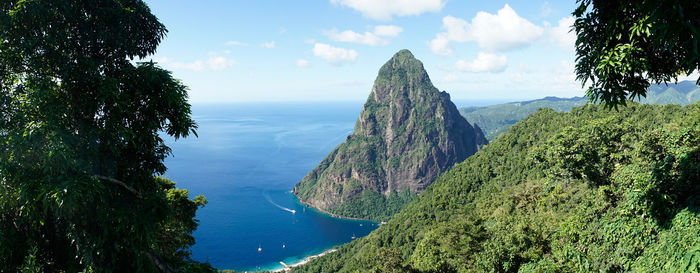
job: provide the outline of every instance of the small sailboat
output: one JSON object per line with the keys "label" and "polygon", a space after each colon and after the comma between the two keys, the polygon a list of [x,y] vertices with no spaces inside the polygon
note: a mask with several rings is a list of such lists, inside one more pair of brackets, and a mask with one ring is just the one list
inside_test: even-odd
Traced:
{"label": "small sailboat", "polygon": [[284,242],[283,241],[282,248],[286,248],[286,246]]}
{"label": "small sailboat", "polygon": [[356,237],[354,233],[353,234],[351,237],[352,240],[356,239]]}
{"label": "small sailboat", "polygon": [[262,250],[261,246],[259,243],[258,252],[261,252]]}

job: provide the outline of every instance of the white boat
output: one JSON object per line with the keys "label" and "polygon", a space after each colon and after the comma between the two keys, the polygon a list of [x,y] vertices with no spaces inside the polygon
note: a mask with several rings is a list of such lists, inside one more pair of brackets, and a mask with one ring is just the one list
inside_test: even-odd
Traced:
{"label": "white boat", "polygon": [[258,251],[259,252],[263,251],[262,250],[261,246],[259,244]]}

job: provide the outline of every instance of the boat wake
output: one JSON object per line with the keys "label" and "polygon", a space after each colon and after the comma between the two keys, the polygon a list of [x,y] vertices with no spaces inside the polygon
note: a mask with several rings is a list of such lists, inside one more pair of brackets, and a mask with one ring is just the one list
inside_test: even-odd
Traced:
{"label": "boat wake", "polygon": [[289,212],[293,214],[297,213],[296,212],[295,210],[284,207],[278,204],[271,200],[270,196],[266,194],[264,194],[265,197],[268,202],[273,205],[281,209]]}

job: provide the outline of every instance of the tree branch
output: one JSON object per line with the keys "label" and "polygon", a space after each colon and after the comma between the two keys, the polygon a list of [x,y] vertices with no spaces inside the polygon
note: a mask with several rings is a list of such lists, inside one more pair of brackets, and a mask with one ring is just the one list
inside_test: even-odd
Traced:
{"label": "tree branch", "polygon": [[161,271],[165,273],[175,273],[175,270],[173,269],[163,261],[156,256],[156,255],[151,252],[153,251],[148,251],[147,254],[148,256]]}
{"label": "tree branch", "polygon": [[140,192],[129,186],[125,183],[121,181],[110,177],[99,175],[93,175],[93,177],[120,185],[121,186],[133,193],[140,199],[142,198],[142,196]]}

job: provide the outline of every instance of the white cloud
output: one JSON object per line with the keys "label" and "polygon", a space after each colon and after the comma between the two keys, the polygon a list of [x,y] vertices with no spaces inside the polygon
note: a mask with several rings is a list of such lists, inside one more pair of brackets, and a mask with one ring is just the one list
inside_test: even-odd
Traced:
{"label": "white cloud", "polygon": [[325,33],[332,41],[340,42],[357,43],[372,46],[384,45],[388,43],[387,41],[382,39],[373,33],[367,32],[360,34],[356,32],[349,30],[343,31],[339,33],[337,29],[333,29]]}
{"label": "white cloud", "polygon": [[298,59],[296,62],[296,64],[297,66],[302,68],[309,67],[310,65],[309,61],[308,61],[304,59]]}
{"label": "white cloud", "polygon": [[261,44],[260,46],[266,48],[274,48],[275,46],[275,42],[273,41],[269,41],[271,42],[266,42]]}
{"label": "white cloud", "polygon": [[544,32],[543,28],[535,25],[527,20],[521,17],[507,4],[496,13],[498,14],[492,14],[481,11],[469,22],[465,20],[450,16],[443,17],[443,27],[446,31],[437,34],[435,39],[428,42],[428,45],[435,54],[442,55],[451,55],[453,51],[449,44],[451,42],[464,42],[475,41],[481,49],[491,52],[502,52],[521,48],[525,47],[542,36]]}
{"label": "white cloud", "polygon": [[371,46],[387,45],[389,42],[387,38],[399,36],[397,35],[404,30],[400,27],[391,25],[384,25],[380,26],[376,26],[373,32],[366,32],[362,34],[349,30],[339,32],[336,28],[324,33],[332,40],[338,42],[356,43]]}
{"label": "white cloud", "polygon": [[480,72],[484,72],[497,73],[502,72],[506,69],[507,65],[507,57],[504,55],[498,55],[487,53],[479,52],[476,59],[469,61],[463,60],[459,60],[455,63],[455,67],[459,70],[462,71],[479,73]]}
{"label": "white cloud", "polygon": [[403,28],[393,25],[379,25],[374,27],[374,34],[379,35],[377,36],[391,37],[395,37],[399,35],[403,30]]}
{"label": "white cloud", "polygon": [[506,51],[524,47],[535,40],[542,36],[543,32],[542,28],[533,24],[527,20],[519,16],[510,6],[506,4],[503,9],[499,10],[497,14],[493,15],[485,12],[479,12],[473,20],[472,18],[471,29],[474,38],[481,48],[491,51]]}
{"label": "white cloud", "polygon": [[235,64],[235,60],[226,58],[227,57],[211,57],[206,62],[208,67],[212,70],[222,70],[230,67],[234,65]]}
{"label": "white cloud", "polygon": [[248,44],[246,43],[241,42],[237,41],[228,41],[224,44],[228,45],[237,46],[248,46]]}
{"label": "white cloud", "polygon": [[574,31],[571,31],[575,20],[573,16],[563,18],[558,21],[558,25],[553,27],[548,27],[547,32],[548,40],[553,43],[568,51],[573,51],[575,48],[576,35]]}
{"label": "white cloud", "polygon": [[418,15],[427,12],[439,12],[445,4],[447,0],[363,0],[330,0],[331,3],[348,7],[356,10],[363,14],[366,17],[377,20],[390,20],[394,15],[399,16]]}
{"label": "white cloud", "polygon": [[162,58],[155,60],[164,65],[174,69],[180,69],[198,71],[202,71],[206,69],[217,71],[227,69],[235,64],[235,60],[229,58],[218,56],[213,56],[205,61],[199,60],[191,62],[184,62],[174,61],[167,58]]}
{"label": "white cloud", "polygon": [[453,50],[449,44],[450,40],[448,39],[443,35],[438,34],[438,36],[434,39],[427,42],[428,47],[430,48],[432,52],[438,55],[447,56],[454,54]]}
{"label": "white cloud", "polygon": [[474,34],[469,23],[462,19],[450,16],[443,17],[443,26],[447,31],[440,34],[445,38],[452,41],[462,42],[466,42],[475,39]]}
{"label": "white cloud", "polygon": [[358,54],[355,50],[336,47],[327,44],[319,43],[315,43],[312,51],[315,56],[324,59],[330,63],[336,65],[352,62],[356,61]]}
{"label": "white cloud", "polygon": [[436,34],[436,38],[428,42],[430,49],[436,54],[445,56],[453,54],[453,50],[449,44],[450,41],[465,42],[469,41],[472,36],[469,32],[469,23],[462,19],[450,16],[443,17],[443,27],[447,31]]}

